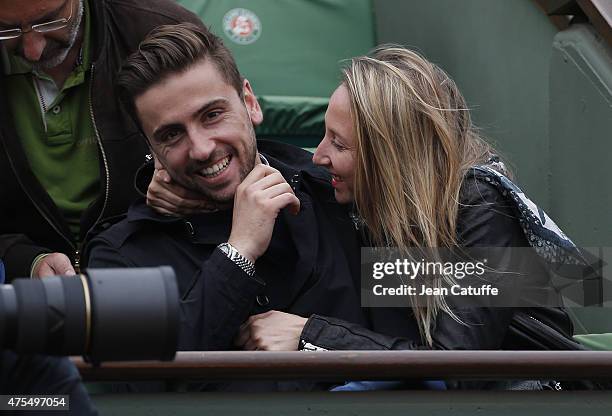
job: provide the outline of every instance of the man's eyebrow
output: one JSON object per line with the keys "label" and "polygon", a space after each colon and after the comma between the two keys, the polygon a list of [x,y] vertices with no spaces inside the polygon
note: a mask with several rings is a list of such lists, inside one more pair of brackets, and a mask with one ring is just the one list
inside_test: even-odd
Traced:
{"label": "man's eyebrow", "polygon": [[216,106],[223,105],[225,105],[230,101],[226,98],[218,98],[210,101],[204,104],[200,109],[195,112],[195,114],[199,115],[203,113],[208,111]]}
{"label": "man's eyebrow", "polygon": [[[208,111],[216,106],[222,105],[226,105],[229,101],[225,98],[217,98],[219,99],[214,99],[206,103],[193,113],[190,117],[199,116]],[[183,128],[183,125],[180,123],[168,123],[170,124],[165,124],[158,127],[153,131],[152,136],[153,138],[157,138],[163,133],[167,130],[174,128]]]}

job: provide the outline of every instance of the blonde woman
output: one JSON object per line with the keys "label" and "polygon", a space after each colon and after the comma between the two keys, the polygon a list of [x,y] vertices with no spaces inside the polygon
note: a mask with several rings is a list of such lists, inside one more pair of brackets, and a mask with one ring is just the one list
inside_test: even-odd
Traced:
{"label": "blonde woman", "polygon": [[[412,248],[501,247],[525,247],[542,244],[549,248],[548,252],[538,252],[546,262],[562,252],[571,252],[576,248],[542,212],[538,210],[510,180],[506,169],[472,124],[467,106],[455,83],[439,68],[414,52],[400,47],[386,46],[377,49],[369,56],[354,58],[343,72],[343,82],[332,95],[326,115],[326,133],[312,160],[329,170],[336,200],[341,203],[354,204],[358,220],[365,228],[364,246],[396,247],[404,252]],[[425,298],[425,303],[402,309],[373,308],[369,309],[371,328],[365,328],[336,319],[321,316],[301,317],[274,311],[252,317],[243,326],[237,343],[247,349],[289,350],[302,349],[534,349],[578,349],[578,345],[571,340],[572,325],[565,311],[559,307],[505,308],[458,306],[443,296],[432,295]],[[432,284],[438,286],[444,283],[439,279]]]}

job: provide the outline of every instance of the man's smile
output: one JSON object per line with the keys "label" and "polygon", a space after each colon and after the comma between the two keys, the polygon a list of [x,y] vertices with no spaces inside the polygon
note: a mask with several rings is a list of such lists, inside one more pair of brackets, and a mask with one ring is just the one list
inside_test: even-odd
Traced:
{"label": "man's smile", "polygon": [[202,175],[207,178],[211,178],[217,176],[223,172],[229,165],[233,156],[229,155],[207,167],[203,168],[198,172]]}

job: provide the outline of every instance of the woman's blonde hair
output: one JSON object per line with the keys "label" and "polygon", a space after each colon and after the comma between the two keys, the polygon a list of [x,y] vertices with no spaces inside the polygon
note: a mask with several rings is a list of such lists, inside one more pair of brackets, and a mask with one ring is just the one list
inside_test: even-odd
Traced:
{"label": "woman's blonde hair", "polygon": [[[354,189],[356,208],[368,227],[373,245],[398,247],[402,252],[414,247],[451,248],[457,245],[456,229],[460,190],[464,176],[470,167],[486,162],[493,154],[491,147],[480,137],[472,123],[465,101],[455,84],[445,72],[413,51],[393,45],[382,45],[367,56],[353,58],[343,72],[344,84],[349,92],[356,136],[355,159],[356,164]],[[428,296],[419,307],[413,303],[413,310],[422,336],[428,344],[432,344],[432,333],[438,313],[442,310],[455,317],[442,296]],[[445,277],[429,282],[434,286],[441,286]]]}

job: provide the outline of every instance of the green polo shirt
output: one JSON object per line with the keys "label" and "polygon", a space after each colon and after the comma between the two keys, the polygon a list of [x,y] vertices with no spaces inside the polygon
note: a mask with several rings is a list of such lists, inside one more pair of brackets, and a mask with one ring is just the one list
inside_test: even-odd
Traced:
{"label": "green polo shirt", "polygon": [[[20,139],[33,172],[55,203],[66,220],[75,240],[79,242],[80,220],[81,214],[98,196],[100,189],[100,175],[98,157],[98,145],[91,116],[90,91],[91,76],[90,65],[90,42],[91,38],[88,5],[86,0],[83,19],[85,24],[83,46],[80,60],[59,91],[50,77],[41,72],[34,71],[25,60],[9,54],[4,74],[8,93],[8,101],[11,108],[17,133]],[[58,95],[50,102],[45,102],[44,95],[53,95],[55,91]]]}

